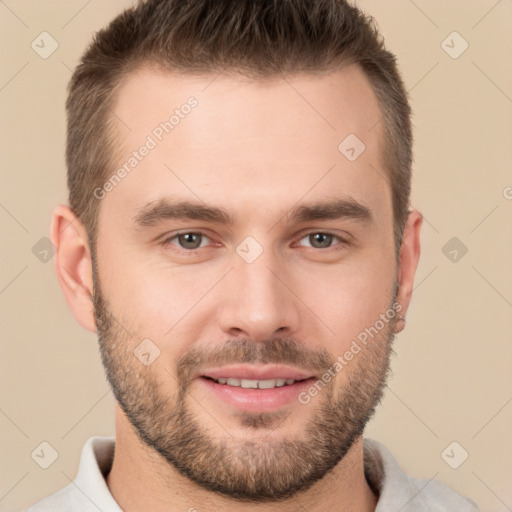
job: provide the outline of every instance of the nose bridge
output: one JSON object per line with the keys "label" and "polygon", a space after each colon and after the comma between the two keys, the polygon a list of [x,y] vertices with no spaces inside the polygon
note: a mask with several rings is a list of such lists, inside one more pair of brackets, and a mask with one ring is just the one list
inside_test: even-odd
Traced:
{"label": "nose bridge", "polygon": [[244,255],[237,254],[234,260],[234,268],[230,273],[227,285],[227,296],[224,302],[221,316],[222,328],[231,334],[243,334],[255,340],[262,340],[274,335],[289,334],[297,330],[299,319],[298,305],[293,295],[281,281],[286,279],[282,263],[271,249],[265,249],[255,260],[244,259]]}

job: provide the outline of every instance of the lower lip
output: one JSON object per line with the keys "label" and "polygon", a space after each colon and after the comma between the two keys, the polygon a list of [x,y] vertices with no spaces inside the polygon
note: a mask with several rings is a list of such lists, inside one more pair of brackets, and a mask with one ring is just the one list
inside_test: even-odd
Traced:
{"label": "lower lip", "polygon": [[204,384],[209,390],[225,402],[241,410],[249,412],[265,412],[274,411],[295,401],[298,401],[298,396],[301,392],[310,387],[314,379],[312,378],[296,382],[294,384],[277,387],[270,389],[249,389],[221,384],[213,380],[203,377],[197,379]]}

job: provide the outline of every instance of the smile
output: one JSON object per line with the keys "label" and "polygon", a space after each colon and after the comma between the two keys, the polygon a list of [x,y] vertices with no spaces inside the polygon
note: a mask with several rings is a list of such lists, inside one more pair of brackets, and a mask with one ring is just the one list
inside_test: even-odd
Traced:
{"label": "smile", "polygon": [[294,384],[297,381],[293,379],[276,379],[256,380],[250,379],[228,378],[217,378],[219,379],[214,379],[217,383],[222,384],[229,386],[236,387],[241,387],[247,389],[270,389]]}

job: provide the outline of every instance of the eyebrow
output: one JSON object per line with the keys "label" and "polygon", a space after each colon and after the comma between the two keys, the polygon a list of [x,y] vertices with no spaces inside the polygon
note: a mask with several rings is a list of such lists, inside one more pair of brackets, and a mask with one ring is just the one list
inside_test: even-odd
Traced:
{"label": "eyebrow", "polygon": [[353,199],[337,199],[329,201],[317,203],[309,205],[301,205],[293,209],[287,216],[292,223],[296,223],[308,221],[321,220],[335,220],[345,218],[359,221],[363,223],[369,223],[373,222],[373,216],[371,210],[366,206]]}
{"label": "eyebrow", "polygon": [[[154,226],[163,221],[173,219],[206,221],[231,226],[235,225],[235,219],[232,215],[222,208],[189,201],[172,201],[166,197],[149,203],[138,212],[134,218],[135,224],[142,227]],[[290,224],[310,221],[327,220],[335,220],[344,218],[358,221],[369,224],[374,220],[371,210],[366,206],[353,199],[335,199],[316,203],[296,206],[279,220],[286,217]]]}
{"label": "eyebrow", "polygon": [[174,202],[163,197],[162,199],[151,202],[141,209],[134,218],[135,223],[142,227],[153,226],[164,220],[177,219],[203,220],[221,224],[234,225],[234,218],[227,212],[224,209],[204,204],[187,201],[182,201]]}

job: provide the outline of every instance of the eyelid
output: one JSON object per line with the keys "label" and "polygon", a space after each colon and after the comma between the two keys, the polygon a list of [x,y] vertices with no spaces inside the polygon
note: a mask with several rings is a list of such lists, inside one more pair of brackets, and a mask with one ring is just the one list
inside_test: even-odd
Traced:
{"label": "eyelid", "polygon": [[322,234],[332,236],[338,239],[339,241],[348,245],[352,241],[353,237],[349,233],[345,232],[338,232],[335,230],[318,228],[316,229],[309,229],[302,231],[293,238],[299,241],[308,236],[315,234]]}
{"label": "eyelid", "polygon": [[178,245],[171,242],[176,239],[180,236],[186,234],[191,234],[200,235],[212,241],[214,240],[204,231],[200,230],[185,229],[171,234],[165,234],[159,239],[159,243],[164,246],[172,245],[178,249],[188,253],[202,249],[207,246],[202,246],[195,249],[186,249]]}
{"label": "eyelid", "polygon": [[[303,239],[313,234],[318,234],[318,233],[331,236],[338,239],[338,243],[327,248],[321,249],[313,248],[313,249],[326,251],[344,246],[350,245],[352,236],[345,232],[343,236],[329,229],[309,229],[301,232],[293,238],[297,240],[294,245]],[[162,246],[172,245],[177,249],[187,253],[191,253],[207,247],[209,245],[199,247],[195,249],[186,249],[171,242],[183,234],[193,234],[200,235],[212,241],[214,239],[204,230],[183,229],[171,234],[165,234],[160,237],[158,241]],[[302,247],[306,247],[308,246],[298,245]]]}

